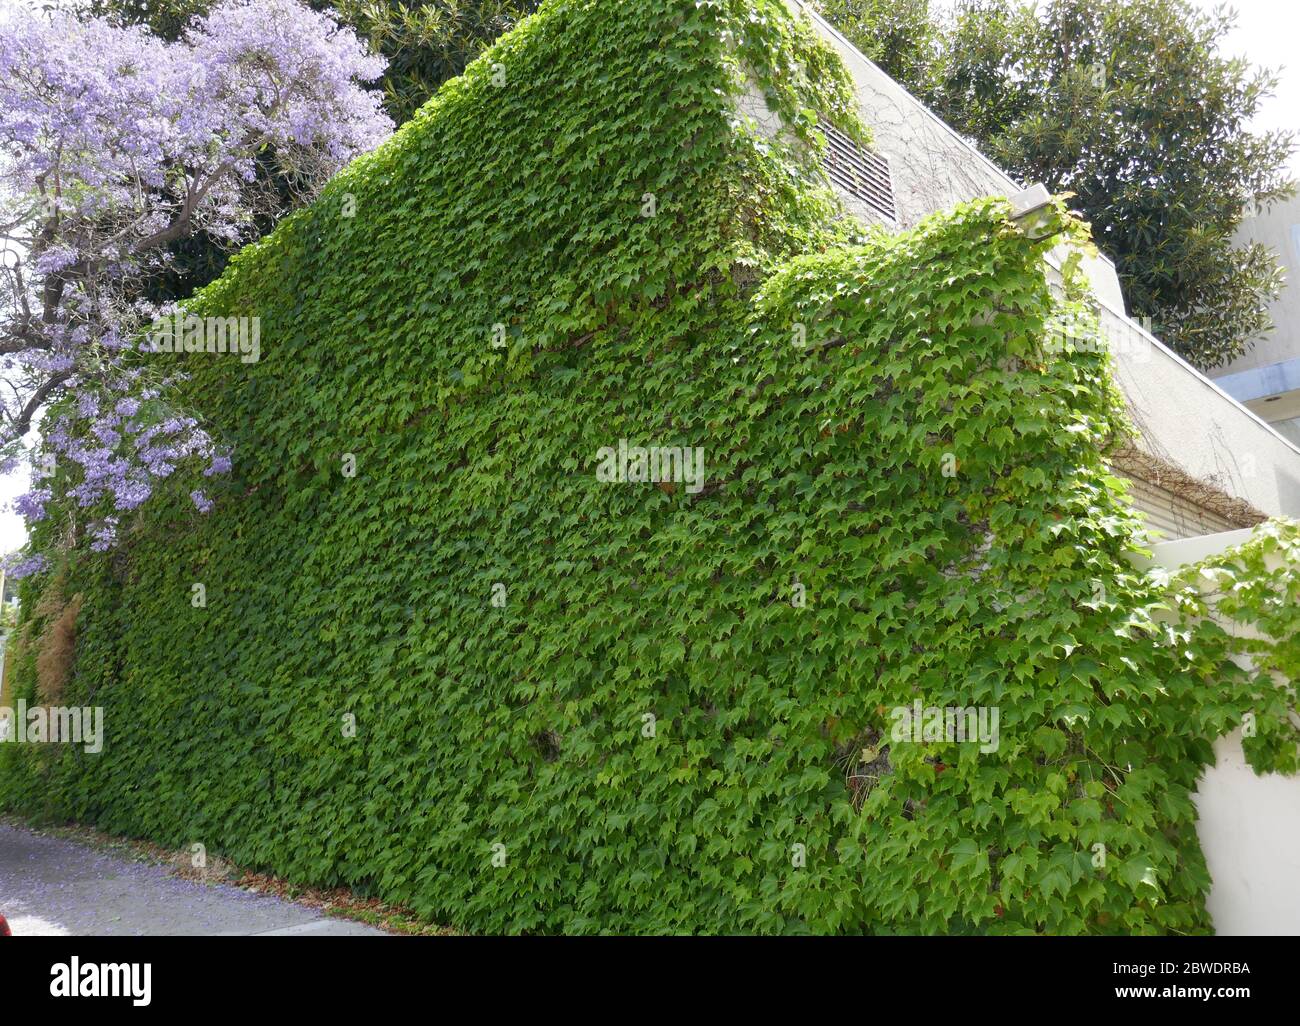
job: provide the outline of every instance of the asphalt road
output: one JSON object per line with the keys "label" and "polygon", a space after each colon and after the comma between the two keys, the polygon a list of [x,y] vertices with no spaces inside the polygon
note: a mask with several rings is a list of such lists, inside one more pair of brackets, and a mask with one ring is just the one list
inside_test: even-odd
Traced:
{"label": "asphalt road", "polygon": [[149,935],[387,935],[363,924],[321,916],[317,911],[272,896],[255,894],[232,886],[200,883],[168,875],[164,867],[130,861],[63,838],[43,836],[11,825],[0,824],[0,913],[6,917],[15,936],[34,935],[144,936]]}

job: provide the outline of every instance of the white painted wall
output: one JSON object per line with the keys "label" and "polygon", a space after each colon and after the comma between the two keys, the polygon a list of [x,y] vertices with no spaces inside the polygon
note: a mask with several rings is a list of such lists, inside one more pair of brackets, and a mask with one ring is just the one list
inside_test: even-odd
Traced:
{"label": "white painted wall", "polygon": [[1273,250],[1284,270],[1287,282],[1279,296],[1268,308],[1274,329],[1257,342],[1247,353],[1213,373],[1217,378],[1261,368],[1300,357],[1300,287],[1295,286],[1296,275],[1300,270],[1300,195],[1267,208],[1264,212],[1244,219],[1233,240],[1240,245],[1257,242]]}
{"label": "white painted wall", "polygon": [[[1218,935],[1300,935],[1300,778],[1269,774],[1258,777],[1245,761],[1239,730],[1215,742],[1216,765],[1206,769],[1194,799],[1199,813],[1197,832],[1213,882],[1206,902]],[[1250,531],[1236,531],[1156,545],[1153,551],[1154,562],[1171,570],[1222,551],[1247,539]]]}
{"label": "white painted wall", "polygon": [[1238,731],[1215,742],[1216,765],[1207,770],[1195,798],[1199,814],[1198,833],[1213,881],[1207,905],[1219,935],[1300,935],[1300,779],[1271,774],[1258,777],[1245,761]]}

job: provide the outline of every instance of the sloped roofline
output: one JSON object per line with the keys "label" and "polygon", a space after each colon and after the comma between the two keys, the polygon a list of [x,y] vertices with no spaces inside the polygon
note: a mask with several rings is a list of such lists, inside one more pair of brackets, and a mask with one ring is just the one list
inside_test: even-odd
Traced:
{"label": "sloped roofline", "polygon": [[[1008,173],[985,155],[969,140],[936,114],[930,108],[866,56],[832,24],[805,0],[785,0],[811,19],[907,96],[923,114],[938,126],[976,160],[1018,192],[1023,188]],[[1096,295],[1096,300],[1135,329],[1162,354],[1192,374],[1203,384],[1255,422],[1267,432],[1300,457],[1300,447],[1280,433],[1253,411],[1230,395],[1214,381],[1176,353],[1158,338],[1135,321],[1123,311]],[[1113,269],[1115,265],[1110,258],[1099,250],[1098,258]]]}
{"label": "sloped roofline", "polygon": [[[983,153],[969,140],[936,114],[923,102],[869,58],[841,32],[805,0],[786,0],[835,38],[907,96],[924,115],[955,141],[978,162],[1008,184],[1011,191],[1020,192],[1024,187]],[[1107,255],[1098,250],[1098,258],[1113,269],[1115,265]]]}

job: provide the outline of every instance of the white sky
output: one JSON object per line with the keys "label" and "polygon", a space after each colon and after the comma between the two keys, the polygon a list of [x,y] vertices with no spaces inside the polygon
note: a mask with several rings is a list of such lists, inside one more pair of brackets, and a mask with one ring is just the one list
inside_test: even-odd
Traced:
{"label": "white sky", "polygon": [[30,472],[26,466],[21,466],[13,473],[0,479],[0,554],[8,553],[21,546],[26,540],[26,531],[22,518],[13,513],[11,507],[14,498],[28,490],[30,479]]}
{"label": "white sky", "polygon": [[[1300,130],[1300,4],[1293,0],[1233,0],[1228,5],[1238,13],[1237,26],[1224,41],[1223,51],[1230,56],[1244,56],[1253,64],[1279,70],[1280,81],[1274,97],[1268,100],[1253,126],[1258,130],[1281,129]],[[1293,175],[1300,179],[1300,155],[1293,154],[1290,165]],[[1194,0],[1202,9],[1211,10],[1217,5],[1211,0]]]}
{"label": "white sky", "polygon": [[[1300,129],[1300,56],[1296,52],[1300,34],[1300,4],[1293,0],[1236,0],[1231,5],[1238,13],[1238,26],[1225,40],[1224,49],[1227,54],[1245,56],[1254,64],[1281,70],[1281,80],[1276,95],[1268,101],[1253,127],[1262,130],[1281,128]],[[14,498],[29,487],[29,473],[24,467],[0,481],[0,553],[11,551],[23,544],[27,535],[23,523],[9,508]],[[1293,155],[1290,166],[1300,179],[1300,155]],[[1216,0],[1193,0],[1200,6],[1208,10],[1216,6]],[[1,9],[14,0],[0,0]]]}

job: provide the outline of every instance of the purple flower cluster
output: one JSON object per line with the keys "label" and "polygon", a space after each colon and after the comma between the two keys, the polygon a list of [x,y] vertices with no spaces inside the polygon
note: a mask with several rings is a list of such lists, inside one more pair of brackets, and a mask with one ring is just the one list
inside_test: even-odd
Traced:
{"label": "purple flower cluster", "polygon": [[[109,548],[117,537],[117,516],[145,503],[158,481],[176,474],[211,477],[228,473],[232,463],[197,422],[166,399],[170,386],[136,352],[141,333],[160,312],[141,298],[143,279],[167,263],[169,243],[201,230],[234,245],[249,239],[258,216],[282,212],[254,180],[257,159],[268,153],[303,196],[309,196],[346,162],[382,142],[393,126],[380,110],[380,94],[362,87],[380,76],[386,63],[334,19],[295,0],[225,0],[194,21],[178,43],[163,42],[142,29],[62,11],[7,10],[0,17],[0,372],[9,388],[0,390],[0,460],[12,461],[27,433],[53,403],[58,413],[45,424],[46,448],[60,467],[59,489],[43,479],[17,503],[24,516],[39,521],[59,499],[98,516],[85,533],[94,549]],[[206,512],[213,501],[201,490],[190,494],[195,507]]]}
{"label": "purple flower cluster", "polygon": [[[195,418],[172,411],[161,398],[159,388],[141,387],[138,371],[101,379],[95,391],[83,385],[73,401],[53,414],[44,441],[47,454],[52,454],[61,479],[59,493],[78,508],[95,514],[86,529],[92,551],[104,551],[116,543],[120,515],[136,509],[154,493],[157,483],[184,468],[186,478],[229,473],[232,463],[229,454],[217,446]],[[31,522],[47,518],[56,491],[42,478],[33,489],[15,499],[15,509]],[[195,508],[206,514],[214,505],[200,490],[190,493]]]}

